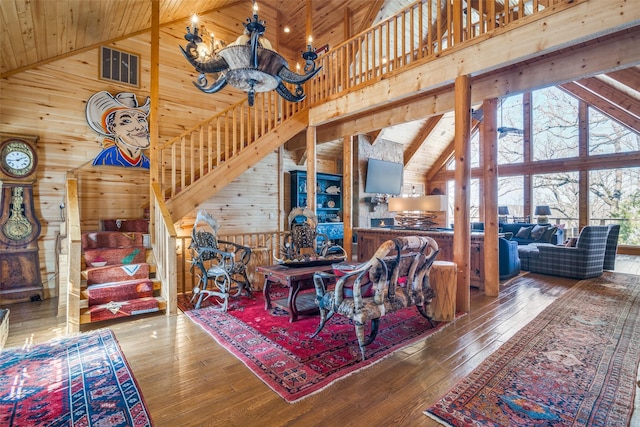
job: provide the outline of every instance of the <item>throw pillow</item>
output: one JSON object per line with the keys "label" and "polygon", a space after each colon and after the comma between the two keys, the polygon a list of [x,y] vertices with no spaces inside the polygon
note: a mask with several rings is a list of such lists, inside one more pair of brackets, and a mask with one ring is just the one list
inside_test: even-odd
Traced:
{"label": "throw pillow", "polygon": [[517,232],[515,237],[517,238],[528,239],[530,235],[531,229],[532,231],[533,226],[528,226],[530,227],[520,227],[519,231]]}
{"label": "throw pillow", "polygon": [[549,226],[542,236],[539,240],[543,242],[548,242],[554,243],[557,241],[553,240],[553,241],[552,240],[556,233],[558,229],[556,226]]}
{"label": "throw pillow", "polygon": [[550,226],[547,226],[535,225],[531,231],[530,235],[530,239],[537,240],[539,240],[544,234],[549,227]]}
{"label": "throw pillow", "polygon": [[565,241],[565,246],[568,247],[575,247],[578,239],[576,238],[571,238]]}

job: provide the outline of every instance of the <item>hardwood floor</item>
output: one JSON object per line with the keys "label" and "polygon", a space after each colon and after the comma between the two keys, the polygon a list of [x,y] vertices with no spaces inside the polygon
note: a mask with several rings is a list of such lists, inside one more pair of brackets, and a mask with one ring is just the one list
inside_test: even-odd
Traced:
{"label": "hardwood floor", "polygon": [[[85,330],[109,327],[113,330],[134,373],[156,426],[310,426],[321,425],[370,426],[435,426],[440,425],[424,415],[422,411],[444,394],[504,342],[574,284],[576,280],[531,274],[524,276],[539,279],[522,287],[515,281],[502,284],[499,298],[491,298],[472,287],[471,312],[438,334],[395,353],[379,363],[338,382],[320,392],[294,404],[288,404],[274,393],[239,361],[182,314],[171,317],[153,314],[131,321],[118,321],[95,324]],[[57,299],[10,305],[10,331],[6,347],[20,346],[27,341],[39,343],[64,334],[63,318],[57,318]],[[616,271],[640,274],[640,257],[618,256]]]}

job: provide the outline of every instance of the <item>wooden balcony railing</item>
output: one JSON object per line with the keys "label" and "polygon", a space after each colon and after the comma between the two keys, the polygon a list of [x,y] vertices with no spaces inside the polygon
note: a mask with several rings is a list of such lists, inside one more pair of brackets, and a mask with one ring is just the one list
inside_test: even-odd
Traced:
{"label": "wooden balcony railing", "polygon": [[170,198],[205,175],[252,145],[262,136],[273,130],[289,118],[307,107],[306,101],[295,104],[287,102],[272,91],[256,94],[254,106],[250,108],[246,99],[234,105],[160,146],[158,150],[159,170],[158,182],[165,197]]}
{"label": "wooden balcony railing", "polygon": [[307,84],[311,105],[317,104],[330,97],[339,96],[361,85],[378,80],[387,74],[399,71],[419,61],[430,60],[448,49],[510,24],[515,21],[535,14],[557,4],[570,2],[570,0],[527,0],[442,1],[419,0],[396,14],[339,45],[319,58],[319,65],[323,67],[319,74]]}

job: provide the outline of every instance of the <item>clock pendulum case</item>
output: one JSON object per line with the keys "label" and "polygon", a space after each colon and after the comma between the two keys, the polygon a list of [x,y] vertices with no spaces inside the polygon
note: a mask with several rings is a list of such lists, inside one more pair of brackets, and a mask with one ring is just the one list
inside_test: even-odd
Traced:
{"label": "clock pendulum case", "polygon": [[33,188],[36,178],[35,172],[37,163],[36,147],[37,137],[0,133],[0,180],[2,184],[0,196],[0,304],[42,299],[44,292],[39,265],[39,257],[37,241],[41,230],[41,225],[35,214],[33,195]]}

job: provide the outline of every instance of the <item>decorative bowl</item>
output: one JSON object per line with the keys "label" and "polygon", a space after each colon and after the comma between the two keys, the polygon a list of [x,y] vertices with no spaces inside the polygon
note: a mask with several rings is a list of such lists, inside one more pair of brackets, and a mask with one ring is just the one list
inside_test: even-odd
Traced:
{"label": "decorative bowl", "polygon": [[103,261],[99,262],[93,262],[90,264],[94,267],[102,267],[106,265],[107,263],[106,261]]}

